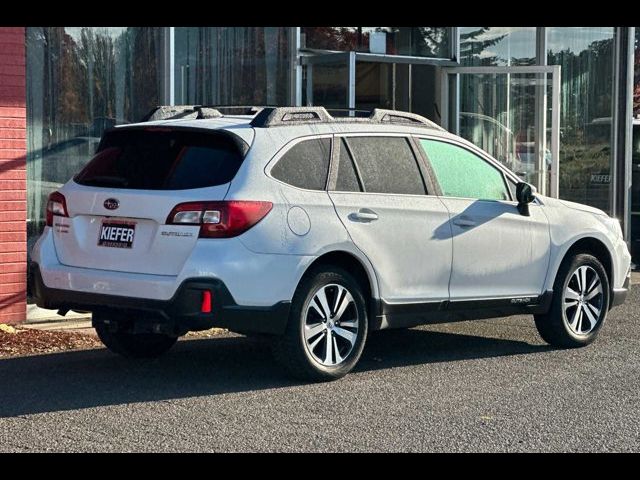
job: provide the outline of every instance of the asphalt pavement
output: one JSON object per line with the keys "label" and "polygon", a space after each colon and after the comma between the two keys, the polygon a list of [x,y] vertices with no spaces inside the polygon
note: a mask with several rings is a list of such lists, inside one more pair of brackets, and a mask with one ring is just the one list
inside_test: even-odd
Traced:
{"label": "asphalt pavement", "polygon": [[128,361],[101,349],[22,357],[0,360],[0,452],[48,451],[320,451],[496,451],[500,452],[597,451],[640,451],[640,288],[635,284],[625,305],[613,310],[596,343],[583,349],[558,350],[545,345],[538,336],[530,316],[447,324],[372,334],[357,370],[339,381],[320,384],[305,384],[288,380],[273,362],[267,346],[260,341],[231,334],[207,339],[182,339],[164,358],[147,361]]}

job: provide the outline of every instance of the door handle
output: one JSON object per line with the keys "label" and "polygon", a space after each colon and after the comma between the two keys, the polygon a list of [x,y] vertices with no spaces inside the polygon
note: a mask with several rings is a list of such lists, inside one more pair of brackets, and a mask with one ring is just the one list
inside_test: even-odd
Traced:
{"label": "door handle", "polygon": [[456,225],[464,228],[469,227],[476,226],[476,222],[472,220],[460,218],[455,220],[452,222]]}
{"label": "door handle", "polygon": [[353,221],[367,222],[374,221],[378,219],[377,213],[369,209],[361,209],[357,212],[353,212],[348,215],[348,218]]}

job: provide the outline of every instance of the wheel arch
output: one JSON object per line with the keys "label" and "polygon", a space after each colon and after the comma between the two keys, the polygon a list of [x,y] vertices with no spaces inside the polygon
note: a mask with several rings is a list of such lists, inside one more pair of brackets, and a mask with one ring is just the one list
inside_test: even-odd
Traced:
{"label": "wheel arch", "polygon": [[561,264],[568,258],[579,253],[587,253],[593,255],[602,263],[608,278],[610,296],[612,295],[614,282],[614,266],[613,257],[610,249],[604,241],[594,236],[584,236],[573,241],[568,247],[555,267],[551,285],[555,284],[556,278]]}
{"label": "wheel arch", "polygon": [[342,268],[354,276],[363,289],[363,293],[367,302],[368,311],[370,316],[370,320],[378,314],[377,310],[379,305],[378,298],[379,299],[377,278],[373,269],[368,263],[351,252],[343,250],[333,250],[320,255],[312,262],[307,266],[298,284],[306,274],[315,268],[324,265],[330,265]]}

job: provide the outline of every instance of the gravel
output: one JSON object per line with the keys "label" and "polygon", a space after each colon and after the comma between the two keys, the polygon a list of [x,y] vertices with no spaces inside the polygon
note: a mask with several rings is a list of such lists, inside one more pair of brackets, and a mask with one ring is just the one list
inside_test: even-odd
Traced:
{"label": "gravel", "polygon": [[29,355],[43,353],[51,353],[61,351],[94,348],[101,347],[102,345],[95,335],[74,332],[62,331],[45,331],[36,329],[5,326],[5,328],[0,328],[0,358],[21,355]]}

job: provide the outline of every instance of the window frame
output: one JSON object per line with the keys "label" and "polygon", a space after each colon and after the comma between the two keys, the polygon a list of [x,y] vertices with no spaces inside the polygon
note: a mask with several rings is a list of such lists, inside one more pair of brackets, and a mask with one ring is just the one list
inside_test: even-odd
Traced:
{"label": "window frame", "polygon": [[[518,203],[512,194],[508,184],[510,179],[516,184],[522,181],[514,174],[498,161],[483,150],[472,144],[471,145],[453,138],[440,137],[425,135],[417,135],[416,140],[419,145],[420,140],[436,141],[450,144],[463,149],[476,156],[498,170],[501,175],[505,189],[510,199],[497,200],[491,199],[482,199],[470,197],[463,197],[444,195],[426,150],[420,145],[420,149],[425,157],[425,161],[428,162],[430,171],[433,176],[433,180],[436,184],[438,189],[438,195],[444,198],[471,200],[477,201],[498,202],[505,202],[517,205]],[[538,204],[538,200],[534,198],[534,203]]]}
{"label": "window frame", "polygon": [[[434,196],[435,188],[420,150],[416,144],[412,134],[407,133],[389,132],[347,132],[334,135],[333,148],[327,190],[331,193],[358,194],[363,195],[387,195],[413,197]],[[355,137],[399,137],[403,138],[407,141],[409,148],[412,153],[420,174],[425,193],[421,194],[414,194],[371,192],[366,191],[366,187],[362,177],[357,158],[353,151],[348,139]],[[343,139],[353,163],[357,179],[362,190],[361,192],[335,190],[338,172],[340,151]]]}
{"label": "window frame", "polygon": [[[290,141],[278,150],[272,158],[267,164],[264,170],[265,174],[271,179],[283,185],[305,192],[327,192],[331,174],[335,147],[335,142],[332,134],[316,134],[314,135],[310,135],[298,137]],[[279,179],[272,175],[272,170],[283,157],[294,147],[300,142],[312,140],[319,140],[322,139],[329,139],[330,143],[329,162],[327,175],[323,189],[308,189],[296,186]]]}
{"label": "window frame", "polygon": [[[328,182],[327,183],[327,191],[330,192],[356,194],[365,193],[365,187],[357,164],[356,164],[354,156],[347,143],[346,137],[342,135],[334,135],[333,143],[334,147],[332,151],[332,155]],[[358,191],[350,191],[338,190],[336,189],[340,163],[341,152],[344,144],[347,154],[352,162],[354,171],[360,190]]]}

